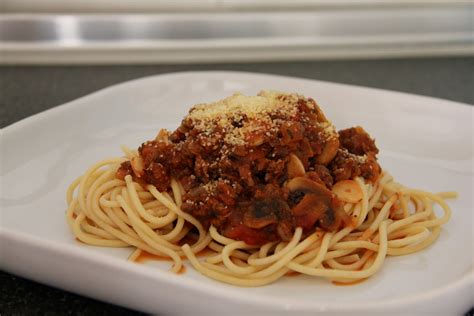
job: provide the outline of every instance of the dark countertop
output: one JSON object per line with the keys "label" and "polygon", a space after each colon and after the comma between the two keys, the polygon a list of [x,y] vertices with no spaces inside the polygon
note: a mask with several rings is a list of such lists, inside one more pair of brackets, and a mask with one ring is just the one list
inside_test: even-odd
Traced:
{"label": "dark countertop", "polygon": [[[113,66],[16,66],[0,67],[0,128],[5,127],[24,118],[82,96],[113,84],[145,76],[179,71],[202,70],[234,70],[277,74],[387,89],[424,95],[472,104],[474,103],[474,58],[441,58],[373,60],[333,61],[265,63],[181,65]],[[86,315],[90,314],[123,315],[141,315],[136,312],[69,293],[26,280],[0,271],[0,315],[32,315],[45,314]],[[467,314],[474,315],[472,308]]]}

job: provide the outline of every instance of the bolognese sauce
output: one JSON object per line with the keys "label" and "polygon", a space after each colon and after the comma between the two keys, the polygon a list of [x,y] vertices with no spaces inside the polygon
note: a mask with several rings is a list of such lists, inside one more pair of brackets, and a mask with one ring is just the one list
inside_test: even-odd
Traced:
{"label": "bolognese sauce", "polygon": [[336,182],[361,176],[372,183],[377,179],[381,171],[376,159],[378,151],[373,139],[359,126],[337,132],[313,99],[297,95],[262,90],[256,97],[237,94],[212,104],[200,104],[193,107],[177,129],[171,133],[162,129],[155,139],[142,144],[139,149],[139,156],[121,165],[117,172],[117,178],[123,178],[129,173],[135,181],[154,185],[160,191],[169,191],[171,178],[177,179],[184,187],[182,210],[194,216],[207,228],[212,225],[224,236],[245,242],[250,245],[261,245],[270,241],[287,241],[292,237],[296,227],[301,227],[307,235],[317,228],[333,231],[350,224],[349,218],[342,208],[342,203],[331,190]]}

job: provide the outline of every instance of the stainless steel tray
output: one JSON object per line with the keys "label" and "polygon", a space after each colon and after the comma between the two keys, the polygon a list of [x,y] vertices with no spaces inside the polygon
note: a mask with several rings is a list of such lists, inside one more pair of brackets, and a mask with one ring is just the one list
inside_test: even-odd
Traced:
{"label": "stainless steel tray", "polygon": [[392,9],[348,10],[323,10],[311,12],[193,13],[95,15],[5,14],[0,16],[0,45],[2,52],[0,61],[4,64],[21,63],[25,64],[58,63],[121,63],[232,62],[256,60],[284,60],[342,58],[359,58],[440,55],[474,55],[474,33],[472,17],[472,7],[467,4],[451,7],[440,7],[434,8],[418,7]]}

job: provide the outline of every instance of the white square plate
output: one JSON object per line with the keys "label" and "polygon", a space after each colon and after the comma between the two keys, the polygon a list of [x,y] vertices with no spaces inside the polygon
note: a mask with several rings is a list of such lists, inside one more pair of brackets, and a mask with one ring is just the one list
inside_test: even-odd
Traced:
{"label": "white square plate", "polygon": [[[335,312],[341,314],[365,315],[370,312],[461,314],[473,304],[473,151],[473,107],[443,100],[353,86],[269,75],[232,72],[187,72],[145,78],[114,86],[29,118],[3,129],[2,135],[1,191],[2,195],[1,226],[1,269],[44,283],[84,295],[150,313],[242,313],[246,312],[295,313]],[[121,144],[134,148],[144,141],[152,138],[160,128],[175,129],[191,105],[201,102],[217,100],[238,91],[255,95],[261,88],[300,93],[314,98],[339,129],[361,124],[375,138],[381,151],[380,162],[400,183],[431,191],[459,191],[459,199],[448,202],[454,211],[450,222],[444,226],[439,240],[429,248],[413,255],[387,258],[381,271],[367,281],[355,286],[334,286],[328,281],[302,276],[284,278],[273,284],[258,288],[241,288],[216,282],[198,274],[189,265],[186,274],[178,275],[168,272],[169,263],[136,264],[125,261],[130,249],[110,249],[89,246],[76,242],[65,221],[65,193],[69,183],[92,163],[106,157],[121,155]]]}

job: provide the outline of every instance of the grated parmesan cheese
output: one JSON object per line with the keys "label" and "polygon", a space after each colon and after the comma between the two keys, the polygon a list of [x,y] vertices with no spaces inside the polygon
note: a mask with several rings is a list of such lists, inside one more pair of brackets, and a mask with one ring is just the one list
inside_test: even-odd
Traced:
{"label": "grated parmesan cheese", "polygon": [[[277,126],[286,120],[294,118],[298,113],[301,103],[305,104],[310,110],[314,110],[317,106],[314,101],[297,94],[290,94],[273,91],[261,91],[257,96],[247,96],[240,93],[236,93],[229,97],[214,103],[200,104],[193,106],[185,119],[191,120],[194,127],[205,135],[209,135],[213,133],[216,128],[224,132],[224,142],[230,145],[244,145],[250,137],[262,133],[262,135],[271,136],[269,130],[275,133],[279,130]],[[334,126],[328,121],[320,122],[326,138],[338,137]]]}

